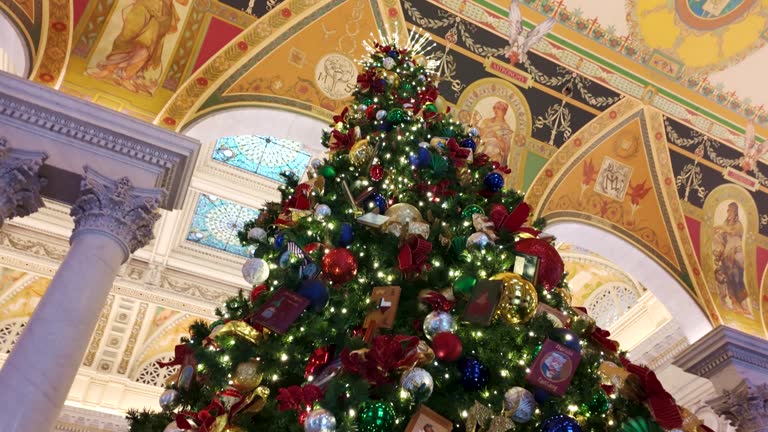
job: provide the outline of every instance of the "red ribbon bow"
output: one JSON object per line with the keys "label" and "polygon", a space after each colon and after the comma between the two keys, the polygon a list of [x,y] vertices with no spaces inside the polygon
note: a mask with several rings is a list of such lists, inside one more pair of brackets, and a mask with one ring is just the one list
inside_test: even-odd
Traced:
{"label": "red ribbon bow", "polygon": [[330,345],[322,347],[316,349],[311,355],[305,368],[305,379],[312,375],[316,375],[321,370],[329,363],[335,353],[335,346]]}
{"label": "red ribbon bow", "polygon": [[374,70],[367,70],[366,72],[358,75],[357,78],[357,83],[359,87],[363,92],[371,88],[373,82],[376,77],[376,74]]}
{"label": "red ribbon bow", "polygon": [[354,128],[351,128],[345,133],[335,129],[331,131],[331,137],[329,141],[329,146],[331,151],[349,150],[353,145],[355,143],[356,135]]}
{"label": "red ribbon bow", "polygon": [[309,183],[303,183],[296,186],[294,194],[286,201],[284,206],[284,210],[290,209],[305,210],[310,210],[310,200],[309,198],[312,187]]}
{"label": "red ribbon bow", "polygon": [[643,388],[647,395],[646,401],[654,418],[659,425],[666,429],[673,429],[682,427],[683,421],[680,411],[673,397],[665,390],[654,372],[646,367],[634,364],[624,357],[621,360],[622,364],[628,372],[635,374],[640,377]]}
{"label": "red ribbon bow", "polygon": [[337,123],[342,122],[342,123],[346,121],[346,117],[349,110],[349,107],[345,107],[342,112],[338,115],[334,115],[333,118],[333,125],[331,126],[335,126]]}
{"label": "red ribbon bow", "polygon": [[250,294],[250,295],[249,299],[251,303],[255,302],[255,301],[261,294],[267,290],[267,286],[266,284],[262,284],[253,288]]}
{"label": "red ribbon bow", "polygon": [[421,236],[414,236],[411,240],[401,247],[398,256],[399,269],[404,273],[419,272],[429,265],[426,262],[432,249],[432,244]]}
{"label": "red ribbon bow", "polygon": [[397,369],[414,367],[418,359],[418,350],[419,340],[416,336],[394,335],[384,335],[373,338],[369,351],[361,350],[350,352],[347,347],[341,354],[341,360],[345,370],[361,376],[374,385],[384,384],[392,381],[390,374]]}
{"label": "red ribbon bow", "polygon": [[460,147],[455,138],[450,138],[446,143],[446,147],[449,153],[449,157],[453,162],[455,166],[459,167],[463,167],[466,163],[466,162],[472,154],[472,149]]}
{"label": "red ribbon bow", "polygon": [[476,167],[480,167],[484,166],[488,164],[490,160],[490,158],[487,154],[483,153],[478,153],[474,155],[473,154],[473,159],[472,166]]}
{"label": "red ribbon bow", "polygon": [[428,304],[432,307],[434,311],[441,311],[448,312],[452,310],[456,305],[456,301],[448,300],[445,296],[438,292],[432,291],[427,294],[421,298],[422,301]]}
{"label": "red ribbon bow", "polygon": [[502,172],[506,174],[511,174],[512,170],[506,165],[501,165],[500,163],[496,161],[492,161],[491,163],[491,167],[492,167],[494,171],[498,171]]}
{"label": "red ribbon bow", "polygon": [[[217,394],[217,397],[214,397],[213,401],[205,408],[196,413],[194,412],[180,412],[176,417],[176,422],[178,427],[183,430],[188,430],[193,429],[199,432],[209,432],[218,417],[226,412],[225,406],[221,402],[218,397],[221,394]],[[189,422],[189,420],[193,420],[194,424]]]}
{"label": "red ribbon bow", "polygon": [[279,411],[295,410],[299,411],[299,421],[302,425],[306,417],[314,402],[321,400],[324,396],[324,392],[317,386],[311,384],[307,384],[302,387],[296,385],[285,388],[279,388],[277,398]]}
{"label": "red ribbon bow", "polygon": [[185,344],[180,344],[175,346],[174,351],[174,357],[171,361],[167,362],[158,361],[156,362],[159,367],[167,367],[179,365],[189,364],[191,359],[194,355],[194,353],[190,346]]}
{"label": "red ribbon bow", "polygon": [[530,214],[530,207],[526,202],[521,202],[509,213],[504,206],[500,204],[493,204],[489,213],[489,218],[494,224],[497,230],[511,232],[518,232]]}

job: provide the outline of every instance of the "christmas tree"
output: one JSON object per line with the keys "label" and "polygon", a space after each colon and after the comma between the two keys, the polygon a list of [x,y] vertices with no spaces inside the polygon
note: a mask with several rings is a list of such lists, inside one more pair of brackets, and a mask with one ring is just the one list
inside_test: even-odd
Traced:
{"label": "christmas tree", "polygon": [[694,416],[676,404],[649,369],[629,363],[606,333],[584,311],[571,306],[562,260],[538,222],[527,224],[531,212],[520,193],[503,188],[508,168],[484,155],[478,130],[456,122],[437,91],[436,61],[425,54],[429,38],[415,34],[401,47],[391,37],[367,46],[371,56],[363,61],[353,104],[334,117],[331,131],[321,138],[329,151],[326,161],[313,161],[307,180],[301,184],[295,175],[287,175],[281,203],[270,203],[240,234],[242,242],[255,248],[242,273],[255,289],[227,301],[214,323],[197,322],[176,350],[175,360],[161,365],[180,367],[161,399],[162,413],[130,412],[131,431],[362,431],[602,431],[707,430]]}

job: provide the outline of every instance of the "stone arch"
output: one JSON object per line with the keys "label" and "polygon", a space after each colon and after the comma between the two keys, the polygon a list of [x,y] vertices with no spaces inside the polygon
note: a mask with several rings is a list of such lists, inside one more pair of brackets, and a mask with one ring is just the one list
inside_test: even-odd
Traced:
{"label": "stone arch", "polygon": [[549,224],[545,231],[555,236],[557,240],[584,247],[602,256],[611,258],[612,262],[635,278],[658,298],[670,311],[689,341],[693,343],[712,329],[712,324],[699,305],[688,293],[685,287],[663,267],[640,249],[623,238],[600,226],[580,221],[557,220]]}
{"label": "stone arch", "polygon": [[32,48],[29,44],[28,40],[23,34],[21,29],[9,15],[0,7],[0,32],[3,36],[0,40],[0,70],[6,72],[25,78],[30,74],[32,62]]}

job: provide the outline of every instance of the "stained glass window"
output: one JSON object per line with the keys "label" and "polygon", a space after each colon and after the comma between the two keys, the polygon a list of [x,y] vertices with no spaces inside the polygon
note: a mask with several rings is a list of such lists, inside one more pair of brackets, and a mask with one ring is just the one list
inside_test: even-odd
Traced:
{"label": "stained glass window", "polygon": [[249,250],[241,245],[237,236],[237,232],[242,229],[245,223],[257,217],[260,212],[209,194],[200,194],[188,235],[187,240],[224,251],[236,254],[247,256]]}
{"label": "stained glass window", "polygon": [[285,171],[291,171],[301,178],[312,156],[308,153],[301,151],[301,146],[299,142],[267,136],[253,135],[233,136],[220,138],[216,142],[212,159],[228,164],[237,168],[251,172],[279,182],[285,182],[279,174]]}

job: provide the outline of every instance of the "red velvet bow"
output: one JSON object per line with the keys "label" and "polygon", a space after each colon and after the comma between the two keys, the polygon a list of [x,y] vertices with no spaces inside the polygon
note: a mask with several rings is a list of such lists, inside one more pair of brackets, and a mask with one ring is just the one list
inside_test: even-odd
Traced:
{"label": "red velvet bow", "polygon": [[355,142],[356,136],[354,128],[351,128],[345,133],[335,129],[331,131],[331,137],[329,141],[329,146],[331,151],[349,150]]}
{"label": "red velvet bow", "polygon": [[[196,413],[194,412],[180,412],[176,417],[176,422],[178,427],[183,430],[188,430],[193,429],[198,432],[209,432],[211,427],[215,422],[217,417],[225,413],[226,410],[223,404],[215,397],[213,401],[205,408]],[[189,419],[194,422],[190,424]]]}
{"label": "red velvet bow", "polygon": [[363,377],[374,385],[380,385],[391,381],[390,373],[398,369],[412,367],[418,361],[418,349],[419,339],[413,336],[397,335],[384,335],[373,338],[369,351],[361,350],[350,352],[347,347],[341,354],[341,360],[345,370]]}
{"label": "red velvet bow", "polygon": [[312,186],[308,183],[302,183],[297,186],[293,195],[286,202],[284,206],[284,210],[289,209],[305,210],[309,210],[311,205],[309,197]]}
{"label": "red velvet bow", "polygon": [[491,161],[491,165],[494,171],[500,171],[506,174],[510,174],[512,171],[507,165],[503,165],[503,167],[499,162],[495,161]]}
{"label": "red velvet bow", "polygon": [[174,351],[174,357],[171,361],[167,362],[158,361],[156,362],[159,367],[168,367],[172,366],[188,364],[191,358],[194,354],[193,350],[188,345],[184,344],[180,344],[175,346]]}
{"label": "red velvet bow", "polygon": [[520,202],[511,212],[507,212],[506,208],[500,204],[493,204],[489,213],[489,218],[494,224],[497,230],[511,232],[518,232],[530,214],[530,206],[524,202]]}
{"label": "red velvet bow", "polygon": [[446,147],[449,153],[449,157],[453,162],[455,166],[459,167],[463,167],[472,154],[472,149],[460,147],[456,140],[454,138],[450,138],[446,143]]}
{"label": "red velvet bow", "polygon": [[487,154],[483,153],[478,153],[474,155],[473,154],[473,159],[472,166],[477,167],[481,167],[486,165],[490,162],[490,158]]}
{"label": "red velvet bow", "polygon": [[435,197],[441,197],[452,196],[456,194],[455,190],[451,189],[451,183],[448,179],[444,179],[436,184],[432,184],[427,187],[427,191],[431,193]]}
{"label": "red velvet bow", "polygon": [[357,78],[357,83],[360,89],[364,92],[371,88],[372,84],[376,77],[376,74],[374,70],[367,70],[366,72],[358,75]]}
{"label": "red velvet bow", "polygon": [[311,384],[307,384],[302,387],[298,386],[293,386],[279,389],[276,398],[278,405],[280,411],[293,410],[298,410],[299,423],[303,424],[306,417],[314,402],[322,399],[325,396],[321,388]]}
{"label": "red velvet bow", "polygon": [[345,107],[341,113],[333,116],[333,125],[334,127],[337,123],[342,122],[342,123],[346,121],[346,116],[349,110],[349,107]]}
{"label": "red velvet bow", "polygon": [[421,236],[414,236],[411,240],[401,247],[398,256],[399,269],[404,273],[419,272],[429,265],[426,262],[432,249],[432,244]]}
{"label": "red velvet bow", "polygon": [[433,291],[429,293],[420,299],[422,301],[432,306],[434,311],[441,311],[448,312],[452,310],[456,305],[456,301],[449,300],[439,292]]}
{"label": "red velvet bow", "polygon": [[314,375],[326,366],[327,366],[335,353],[335,347],[332,345],[321,347],[316,349],[311,355],[305,368],[305,379],[312,375]]}
{"label": "red velvet bow", "polygon": [[647,395],[646,401],[654,418],[659,425],[666,429],[673,429],[682,427],[683,420],[674,398],[665,390],[653,371],[643,366],[633,364],[627,359],[622,356],[621,361],[626,370],[640,377],[643,388]]}

